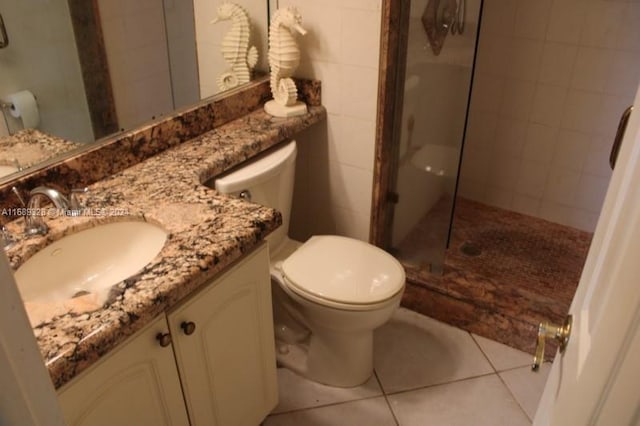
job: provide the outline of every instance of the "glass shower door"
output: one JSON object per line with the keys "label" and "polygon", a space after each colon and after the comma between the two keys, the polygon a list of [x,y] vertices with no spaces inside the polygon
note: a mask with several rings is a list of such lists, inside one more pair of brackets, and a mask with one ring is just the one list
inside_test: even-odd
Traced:
{"label": "glass shower door", "polygon": [[392,252],[408,269],[441,274],[450,232],[470,92],[482,0],[419,0],[411,2],[404,93],[400,130],[395,193],[398,195],[394,210],[391,237]]}

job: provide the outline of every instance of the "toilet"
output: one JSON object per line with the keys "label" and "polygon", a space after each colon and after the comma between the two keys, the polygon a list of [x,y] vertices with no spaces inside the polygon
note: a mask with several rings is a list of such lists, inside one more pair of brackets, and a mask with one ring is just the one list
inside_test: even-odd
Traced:
{"label": "toilet", "polygon": [[267,237],[270,251],[274,321],[277,360],[279,364],[311,380],[331,386],[348,387],[360,385],[369,379],[373,371],[373,330],[388,321],[394,311],[399,305],[405,286],[405,272],[400,263],[386,252],[370,244],[351,238],[330,235],[314,236],[302,244],[287,237],[295,173],[296,141],[289,141],[270,150],[215,180],[215,189],[224,194],[235,195],[281,211],[283,225]]}

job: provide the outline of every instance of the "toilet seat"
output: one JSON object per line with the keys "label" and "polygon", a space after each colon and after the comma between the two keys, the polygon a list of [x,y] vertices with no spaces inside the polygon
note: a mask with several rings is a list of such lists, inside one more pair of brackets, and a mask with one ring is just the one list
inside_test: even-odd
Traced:
{"label": "toilet seat", "polygon": [[392,298],[404,289],[405,273],[400,263],[385,251],[364,242],[350,238],[338,236],[314,236],[283,261],[281,269],[285,283],[290,290],[299,296],[320,304],[341,309],[369,309]]}

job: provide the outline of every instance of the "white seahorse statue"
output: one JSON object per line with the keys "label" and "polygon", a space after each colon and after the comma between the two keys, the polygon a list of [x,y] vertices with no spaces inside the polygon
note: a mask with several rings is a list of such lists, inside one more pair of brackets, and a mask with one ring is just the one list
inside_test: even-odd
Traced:
{"label": "white seahorse statue", "polygon": [[273,99],[265,104],[265,110],[268,114],[279,117],[287,117],[305,114],[307,110],[306,104],[297,100],[297,90],[292,77],[300,62],[300,51],[294,37],[296,32],[302,35],[306,35],[306,30],[301,26],[302,18],[296,8],[290,6],[276,11],[272,17],[269,32],[269,49],[268,56],[271,73],[270,83]]}
{"label": "white seahorse statue", "polygon": [[257,63],[258,59],[258,52],[255,46],[249,47],[250,33],[250,22],[248,14],[240,5],[225,1],[217,8],[217,17],[210,23],[215,23],[226,20],[231,20],[232,24],[231,28],[225,36],[222,42],[222,55],[230,68],[219,76],[217,80],[218,87],[222,90],[230,89],[250,81],[251,71]]}

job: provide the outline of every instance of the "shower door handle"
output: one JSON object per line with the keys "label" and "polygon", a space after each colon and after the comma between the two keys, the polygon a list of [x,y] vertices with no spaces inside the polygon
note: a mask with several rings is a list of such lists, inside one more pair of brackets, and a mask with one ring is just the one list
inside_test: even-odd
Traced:
{"label": "shower door handle", "polygon": [[620,119],[617,130],[613,145],[611,151],[610,155],[609,162],[611,169],[614,169],[617,159],[620,148],[628,123],[630,115],[633,109],[633,106],[629,106],[623,113]]}

